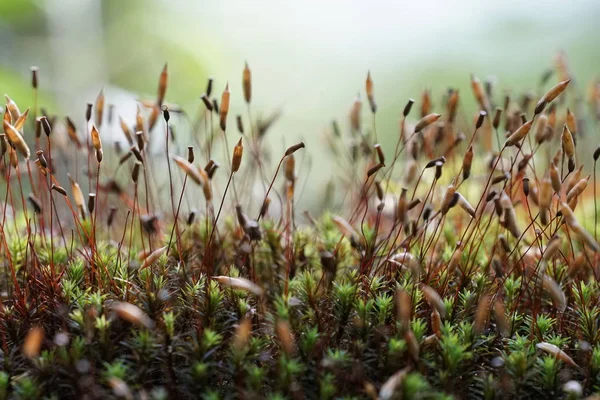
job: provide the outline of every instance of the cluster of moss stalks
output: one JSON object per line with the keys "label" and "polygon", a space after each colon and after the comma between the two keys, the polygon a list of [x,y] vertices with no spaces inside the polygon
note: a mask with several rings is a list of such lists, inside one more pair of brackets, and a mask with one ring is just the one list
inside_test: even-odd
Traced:
{"label": "cluster of moss stalks", "polygon": [[[367,112],[358,98],[351,107],[348,133],[335,124],[327,136],[332,158],[339,166],[338,211],[314,218],[308,213],[297,217],[295,155],[311,150],[302,143],[288,147],[276,167],[270,165],[264,138],[276,119],[251,117],[251,73],[246,65],[241,88],[249,112],[235,119],[240,138],[233,148],[228,145],[229,84],[217,102],[210,81],[187,137],[173,134],[177,119],[189,118],[175,105],[165,103],[168,69],[161,71],[157,99],[140,103],[134,124],[119,120],[130,149],[102,147],[103,128],[117,124],[113,108],[105,115],[103,93],[88,107],[82,132],[75,127],[77,118],[57,118],[34,106],[24,113],[8,96],[3,120],[0,265],[0,399],[75,398],[177,399],[432,398],[581,398],[600,391],[600,309],[596,228],[595,164],[600,152],[585,152],[584,126],[595,126],[599,114],[600,86],[594,82],[588,102],[571,79],[564,55],[556,58],[557,85],[549,83],[554,74],[545,74],[537,93],[498,99],[492,86],[471,78],[478,111],[461,109],[458,90],[445,92],[434,114],[430,92],[423,92],[417,112],[411,99],[401,114],[400,130],[394,152],[377,144],[373,82],[369,74],[366,83]],[[253,198],[254,184],[264,189],[264,199]],[[33,70],[34,96],[39,82]]]}

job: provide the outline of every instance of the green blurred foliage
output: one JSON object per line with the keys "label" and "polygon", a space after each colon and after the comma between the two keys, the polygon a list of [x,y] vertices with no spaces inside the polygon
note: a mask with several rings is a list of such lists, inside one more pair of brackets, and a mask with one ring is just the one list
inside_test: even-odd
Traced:
{"label": "green blurred foliage", "polygon": [[39,29],[43,29],[44,24],[43,9],[37,5],[35,1],[31,0],[21,0],[17,1],[13,0],[6,0],[4,1],[0,1],[0,15],[2,16],[3,22],[9,24],[16,30],[24,32],[31,32]]}
{"label": "green blurred foliage", "polygon": [[187,103],[199,97],[204,86],[207,74],[200,59],[197,55],[197,49],[194,43],[199,41],[190,34],[188,42],[179,40],[180,32],[175,36],[172,30],[176,28],[168,17],[168,11],[164,5],[153,2],[150,7],[148,1],[140,0],[133,0],[125,3],[119,0],[103,1],[104,42],[110,83],[134,92],[154,96],[159,75],[165,63],[169,63],[169,85],[166,99],[172,98],[179,102]]}

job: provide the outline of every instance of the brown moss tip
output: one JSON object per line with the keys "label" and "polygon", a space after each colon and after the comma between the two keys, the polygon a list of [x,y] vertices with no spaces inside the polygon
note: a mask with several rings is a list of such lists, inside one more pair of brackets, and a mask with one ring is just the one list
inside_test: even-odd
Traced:
{"label": "brown moss tip", "polygon": [[37,89],[38,87],[38,76],[39,68],[36,66],[35,66],[30,67],[30,68],[32,80],[31,81],[33,89]]}
{"label": "brown moss tip", "polygon": [[526,197],[528,197],[530,193],[530,181],[528,177],[526,176],[522,177],[523,191]]}
{"label": "brown moss tip", "polygon": [[86,106],[86,110],[85,114],[86,122],[89,123],[91,119],[93,105],[91,103],[87,103]]}
{"label": "brown moss tip", "polygon": [[207,94],[203,94],[201,97],[201,99],[203,102],[206,108],[209,112],[212,112],[213,110],[213,106]]}
{"label": "brown moss tip", "polygon": [[369,169],[367,173],[367,176],[370,177],[376,173],[378,171],[384,166],[382,163],[378,163]]}
{"label": "brown moss tip", "polygon": [[96,194],[94,193],[89,193],[88,196],[88,200],[87,204],[88,210],[90,213],[93,213],[95,209],[96,201]]}
{"label": "brown moss tip", "polygon": [[[222,94],[220,107],[219,111],[220,121],[220,127],[224,132],[226,129],[226,122],[230,104],[230,94],[228,81]],[[219,107],[214,107],[217,108]]]}
{"label": "brown moss tip", "polygon": [[64,196],[67,197],[67,193],[66,190],[62,187],[55,184],[52,184],[51,189]]}
{"label": "brown moss tip", "polygon": [[245,66],[243,72],[242,82],[244,99],[248,105],[251,101],[252,95],[252,89],[251,72],[248,65],[247,61],[245,61]]}
{"label": "brown moss tip", "polygon": [[478,118],[476,124],[476,129],[478,129],[482,127],[484,121],[487,114],[487,113],[485,110],[481,110],[479,113]]}
{"label": "brown moss tip", "polygon": [[234,173],[238,171],[241,164],[243,153],[243,149],[242,138],[240,138],[234,149],[232,161],[232,173]]}
{"label": "brown moss tip", "polygon": [[409,98],[409,99],[403,110],[403,117],[407,117],[409,115],[415,100],[411,98]]}
{"label": "brown moss tip", "polygon": [[47,137],[49,137],[51,133],[52,129],[48,119],[46,116],[42,116],[41,118],[40,116],[41,127],[42,125],[43,130]]}
{"label": "brown moss tip", "polygon": [[208,97],[212,94],[213,84],[214,79],[209,77],[207,81],[207,84],[205,92],[206,92],[206,96]]}
{"label": "brown moss tip", "polygon": [[598,146],[595,151],[594,150],[593,157],[594,161],[597,161],[600,156],[600,146]]}
{"label": "brown moss tip", "polygon": [[376,113],[377,109],[377,106],[374,99],[373,82],[371,76],[370,71],[369,69],[367,76],[365,86],[366,86],[366,90],[367,98],[369,102],[372,113]]}
{"label": "brown moss tip", "polygon": [[294,153],[298,150],[304,148],[305,148],[305,143],[302,141],[298,143],[289,147],[286,151],[284,156],[288,156]]}
{"label": "brown moss tip", "polygon": [[463,180],[467,180],[470,176],[471,173],[472,163],[474,156],[473,146],[471,145],[468,149],[463,159],[462,172],[462,174]]}
{"label": "brown moss tip", "polygon": [[238,114],[236,117],[236,123],[238,131],[242,136],[244,133],[244,128],[243,123],[242,116]]}
{"label": "brown moss tip", "polygon": [[170,119],[170,114],[169,109],[167,105],[162,105],[161,109],[163,113],[163,117],[166,122],[168,123]]}
{"label": "brown moss tip", "polygon": [[31,328],[25,338],[23,346],[23,354],[27,357],[31,359],[39,355],[40,350],[45,336],[44,329],[40,326],[35,326]]}
{"label": "brown moss tip", "polygon": [[380,144],[378,143],[374,145],[375,150],[376,150],[379,161],[384,167],[385,165],[385,156],[382,149]]}
{"label": "brown moss tip", "polygon": [[41,203],[39,199],[32,193],[30,193],[27,198],[28,201],[31,206],[36,214],[41,214],[42,210]]}
{"label": "brown moss tip", "polygon": [[98,128],[100,128],[102,124],[103,119],[104,107],[105,103],[104,88],[102,88],[96,99],[95,106],[95,123]]}
{"label": "brown moss tip", "polygon": [[442,114],[432,113],[423,117],[416,125],[414,131],[416,133],[421,131],[428,126],[439,120]]}
{"label": "brown moss tip", "polygon": [[139,177],[140,170],[142,165],[142,163],[138,161],[136,161],[132,170],[131,176],[132,180],[135,184],[137,184]]}
{"label": "brown moss tip", "polygon": [[158,90],[157,97],[157,101],[158,107],[162,105],[164,100],[167,88],[168,76],[168,67],[167,63],[165,63],[160,75],[159,80]]}

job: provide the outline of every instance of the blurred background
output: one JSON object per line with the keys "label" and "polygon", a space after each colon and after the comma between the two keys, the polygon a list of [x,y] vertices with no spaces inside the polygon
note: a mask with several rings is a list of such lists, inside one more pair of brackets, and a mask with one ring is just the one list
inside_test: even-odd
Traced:
{"label": "blurred background", "polygon": [[[245,112],[240,81],[245,60],[250,64],[253,80],[253,112],[266,115],[280,108],[283,114],[269,134],[275,154],[302,138],[313,163],[302,163],[302,175],[311,181],[302,197],[304,207],[314,208],[327,180],[335,173],[328,159],[323,135],[335,117],[343,128],[348,126],[348,112],[358,92],[363,93],[367,70],[371,70],[378,105],[377,132],[384,148],[392,148],[398,137],[398,119],[408,97],[419,99],[422,90],[431,89],[434,108],[441,103],[442,92],[450,86],[461,90],[461,108],[477,111],[469,88],[470,74],[495,82],[497,93],[509,92],[513,88],[537,90],[543,72],[553,65],[553,57],[562,49],[567,55],[573,74],[583,85],[600,74],[599,18],[600,2],[596,0],[550,1],[533,0],[463,1],[280,1],[66,0],[1,0],[0,5],[0,87],[24,109],[32,103],[30,65],[40,67],[40,104],[60,115],[68,114],[83,127],[85,107],[104,87],[107,103],[116,105],[115,112],[133,122],[137,99],[154,98],[161,68],[168,61],[170,75],[166,101],[176,103],[192,114],[198,111],[208,76],[215,77],[215,92],[219,95],[228,81],[232,95],[232,115]],[[122,141],[116,128],[110,138]],[[363,108],[365,120],[369,122],[367,102]]]}

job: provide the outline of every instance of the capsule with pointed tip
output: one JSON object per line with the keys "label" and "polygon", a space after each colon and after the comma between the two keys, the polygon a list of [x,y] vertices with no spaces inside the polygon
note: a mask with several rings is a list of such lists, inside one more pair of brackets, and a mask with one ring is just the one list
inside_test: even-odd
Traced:
{"label": "capsule with pointed tip", "polygon": [[189,162],[182,157],[178,156],[174,156],[173,159],[178,167],[182,169],[193,181],[199,185],[203,185],[203,177],[200,173],[198,169]]}
{"label": "capsule with pointed tip", "polygon": [[568,107],[567,111],[566,120],[566,124],[572,135],[574,140],[577,133],[577,124],[576,119],[573,113]]}
{"label": "capsule with pointed tip", "polygon": [[130,145],[134,144],[133,143],[133,138],[131,132],[131,131],[125,120],[121,117],[119,117],[119,122],[121,129],[127,140]]}
{"label": "capsule with pointed tip", "polygon": [[558,169],[554,163],[552,162],[550,165],[550,171],[549,171],[551,182],[552,187],[556,194],[559,194],[562,186],[562,181],[561,183],[560,175]]}
{"label": "capsule with pointed tip", "polygon": [[489,102],[485,93],[482,87],[480,80],[476,77],[472,75],[471,78],[471,84],[472,90],[477,101],[481,109],[486,110],[490,110]]}
{"label": "capsule with pointed tip", "polygon": [[96,153],[96,157],[99,164],[102,161],[103,157],[103,151],[102,144],[99,133],[95,125],[92,125],[91,132],[92,143]]}
{"label": "capsule with pointed tip", "polygon": [[421,108],[421,117],[423,117],[429,114],[430,113],[431,105],[431,97],[430,90],[425,89],[422,93]]}
{"label": "capsule with pointed tip", "polygon": [[551,179],[547,177],[542,180],[540,185],[539,198],[539,205],[540,209],[545,210],[549,210],[552,200],[553,189]]}
{"label": "capsule with pointed tip", "polygon": [[382,163],[378,163],[369,169],[367,173],[367,176],[370,177],[380,170],[384,165]]}
{"label": "capsule with pointed tip", "polygon": [[286,156],[290,155],[294,153],[298,150],[304,148],[305,148],[305,146],[304,142],[300,142],[296,144],[291,146],[286,150],[285,155]]}
{"label": "capsule with pointed tip", "polygon": [[4,128],[5,134],[10,143],[23,155],[25,159],[29,159],[30,155],[30,151],[23,137],[16,128],[9,123],[4,122]]}
{"label": "capsule with pointed tip", "polygon": [[221,104],[219,112],[220,120],[220,126],[223,131],[227,130],[226,129],[226,125],[227,117],[229,111],[230,99],[230,93],[229,89],[228,84],[227,84],[224,91],[223,91],[221,99]]}
{"label": "capsule with pointed tip", "polygon": [[524,139],[529,132],[533,123],[533,119],[524,123],[514,132],[509,136],[505,142],[505,146],[508,147],[517,145],[520,141]]}
{"label": "capsule with pointed tip", "polygon": [[548,123],[548,116],[544,114],[537,116],[537,121],[535,134],[534,137],[537,144],[540,144],[544,142],[548,137],[548,129],[547,131]]}
{"label": "capsule with pointed tip", "polygon": [[361,121],[361,117],[362,103],[359,95],[357,95],[351,109],[350,114],[350,121],[352,132],[356,132],[360,131]]}
{"label": "capsule with pointed tip", "polygon": [[85,201],[82,190],[77,182],[72,178],[70,174],[67,174],[69,181],[70,179],[72,193],[74,200],[75,204],[79,209],[83,218],[85,219],[86,211],[87,211]]}
{"label": "capsule with pointed tip", "polygon": [[535,115],[539,114],[543,111],[547,104],[553,100],[565,90],[571,81],[571,78],[566,80],[558,83],[545,93],[535,107]]}
{"label": "capsule with pointed tip", "polygon": [[25,124],[30,108],[27,108],[19,117],[13,124],[16,130],[22,133],[23,132],[23,128]]}
{"label": "capsule with pointed tip", "polygon": [[572,133],[566,123],[563,127],[563,131],[561,137],[562,149],[566,157],[570,159],[575,157],[575,147]]}
{"label": "capsule with pointed tip", "polygon": [[441,114],[432,113],[425,116],[418,122],[415,126],[414,132],[419,132],[421,131],[428,126],[437,121],[438,121],[441,116]]}
{"label": "capsule with pointed tip", "polygon": [[95,106],[95,125],[99,128],[101,127],[103,119],[104,108],[105,102],[104,90],[102,89],[96,99]]}
{"label": "capsule with pointed tip", "polygon": [[470,145],[463,159],[462,172],[462,174],[463,180],[467,180],[470,176],[473,158],[474,156],[473,147],[471,146]]}
{"label": "capsule with pointed tip", "polygon": [[[77,148],[81,148],[81,142],[78,136],[76,128],[72,120],[67,116],[65,119],[67,129],[67,133],[71,141],[75,144]],[[41,121],[40,124],[41,126]]]}
{"label": "capsule with pointed tip", "polygon": [[62,187],[55,184],[52,184],[51,189],[57,192],[66,197],[67,197],[67,193],[65,189]]}
{"label": "capsule with pointed tip", "polygon": [[370,72],[369,70],[366,81],[366,92],[370,107],[372,113],[376,113],[377,109],[377,106],[374,99],[373,83]]}
{"label": "capsule with pointed tip", "polygon": [[252,92],[251,72],[249,68],[248,64],[246,61],[245,66],[245,67],[243,71],[242,84],[243,82],[243,92],[245,101],[249,104],[251,102]]}
{"label": "capsule with pointed tip", "polygon": [[164,100],[167,88],[168,74],[167,64],[165,63],[160,75],[157,93],[157,102],[158,106],[162,105]]}
{"label": "capsule with pointed tip", "polygon": [[568,192],[566,198],[567,202],[569,203],[572,199],[577,197],[583,193],[587,187],[590,176],[586,177],[588,178],[584,178],[578,181]]}
{"label": "capsule with pointed tip", "polygon": [[6,104],[6,110],[8,111],[8,115],[11,119],[11,121],[15,121],[20,117],[21,113],[18,106],[17,105],[9,96],[5,94]]}
{"label": "capsule with pointed tip", "polygon": [[240,138],[237,144],[234,148],[233,156],[232,161],[232,173],[234,173],[238,171],[241,164],[243,153],[243,149],[242,138]]}
{"label": "capsule with pointed tip", "polygon": [[456,192],[456,187],[452,184],[450,185],[449,185],[444,196],[443,201],[442,199],[441,210],[442,214],[446,214],[451,207],[451,202],[452,204],[453,200],[458,200],[453,198]]}
{"label": "capsule with pointed tip", "polygon": [[457,90],[451,89],[448,99],[447,107],[448,109],[448,121],[452,123],[455,119],[458,106],[459,96],[459,91]]}

